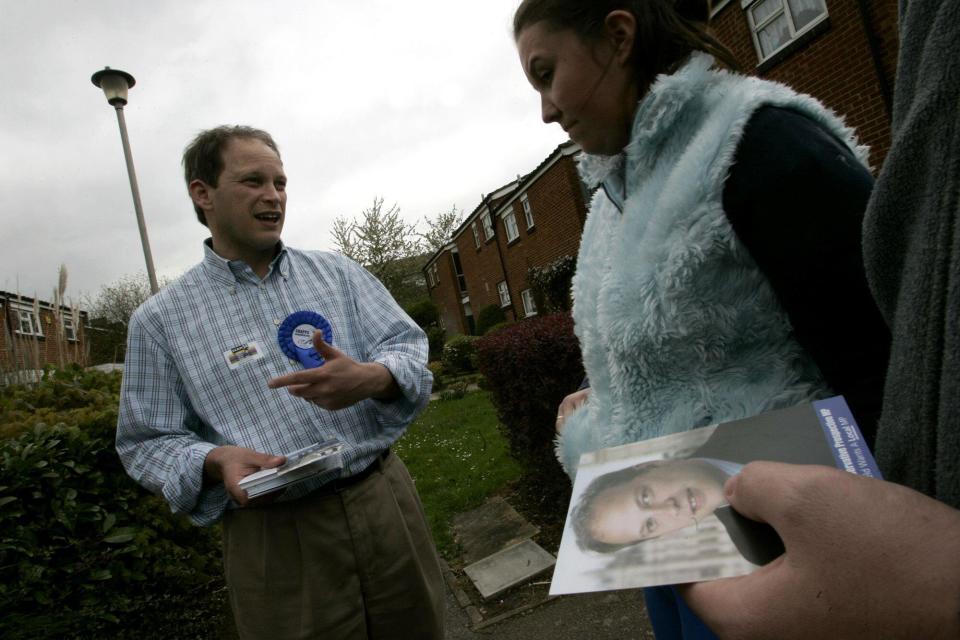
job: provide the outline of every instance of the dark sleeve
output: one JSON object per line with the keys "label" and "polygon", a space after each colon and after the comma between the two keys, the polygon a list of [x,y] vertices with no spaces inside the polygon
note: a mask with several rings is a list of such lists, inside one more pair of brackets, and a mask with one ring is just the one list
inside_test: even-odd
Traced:
{"label": "dark sleeve", "polygon": [[862,258],[861,231],[863,216],[873,183],[871,175],[855,158],[849,149],[819,124],[798,112],[778,107],[762,107],[752,116],[741,139],[723,194],[723,206],[732,227],[772,285],[793,326],[795,338],[817,364],[827,383],[847,400],[869,445],[873,445],[880,410],[890,339],[889,332],[868,289]]}

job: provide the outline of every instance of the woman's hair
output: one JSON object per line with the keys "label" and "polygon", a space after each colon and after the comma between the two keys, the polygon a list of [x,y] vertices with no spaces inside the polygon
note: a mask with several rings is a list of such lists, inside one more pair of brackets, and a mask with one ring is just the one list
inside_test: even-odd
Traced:
{"label": "woman's hair", "polygon": [[733,54],[707,31],[710,9],[710,0],[523,0],[514,14],[513,31],[516,40],[524,29],[542,21],[551,29],[571,29],[586,43],[595,42],[604,37],[605,19],[611,11],[622,10],[630,12],[635,18],[637,27],[631,57],[638,87],[642,94],[658,74],[671,71],[694,51],[704,51],[735,70],[739,66]]}
{"label": "woman's hair", "polygon": [[577,544],[581,549],[605,553],[609,553],[634,544],[633,542],[618,544],[605,543],[596,539],[592,530],[597,497],[606,490],[624,485],[656,468],[665,465],[668,461],[651,461],[638,464],[598,476],[587,487],[581,495],[571,514],[571,520]]}

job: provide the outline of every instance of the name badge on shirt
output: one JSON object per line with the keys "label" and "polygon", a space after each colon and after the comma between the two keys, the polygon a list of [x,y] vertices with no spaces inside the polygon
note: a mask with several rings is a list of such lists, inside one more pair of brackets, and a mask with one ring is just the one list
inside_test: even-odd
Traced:
{"label": "name badge on shirt", "polygon": [[231,370],[258,359],[264,357],[264,353],[262,347],[255,341],[249,342],[251,343],[238,345],[224,352],[224,356],[228,366]]}

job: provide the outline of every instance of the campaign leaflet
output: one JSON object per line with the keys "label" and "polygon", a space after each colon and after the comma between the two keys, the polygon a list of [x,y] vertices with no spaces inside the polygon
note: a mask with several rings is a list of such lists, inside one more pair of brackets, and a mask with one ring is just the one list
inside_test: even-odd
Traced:
{"label": "campaign leaflet", "polygon": [[550,591],[551,595],[684,583],[746,575],[782,554],[784,545],[771,527],[745,518],[726,504],[722,484],[750,461],[761,460],[833,466],[856,475],[878,478],[882,477],[845,400],[838,396],[752,417],[584,454],[580,461]]}
{"label": "campaign leaflet", "polygon": [[238,483],[240,488],[246,490],[248,498],[254,498],[329,471],[340,469],[342,465],[341,453],[344,448],[343,442],[333,439],[317,443],[287,454],[285,463],[278,467],[261,470],[245,477]]}

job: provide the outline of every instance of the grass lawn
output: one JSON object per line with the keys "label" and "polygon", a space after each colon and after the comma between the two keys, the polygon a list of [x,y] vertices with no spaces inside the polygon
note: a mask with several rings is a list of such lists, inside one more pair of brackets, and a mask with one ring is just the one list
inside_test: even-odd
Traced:
{"label": "grass lawn", "polygon": [[451,517],[479,506],[485,499],[519,477],[520,468],[508,451],[507,442],[498,430],[496,412],[485,391],[467,393],[462,399],[433,400],[394,448],[410,470],[423,503],[439,552],[447,558],[457,550],[450,531]]}

